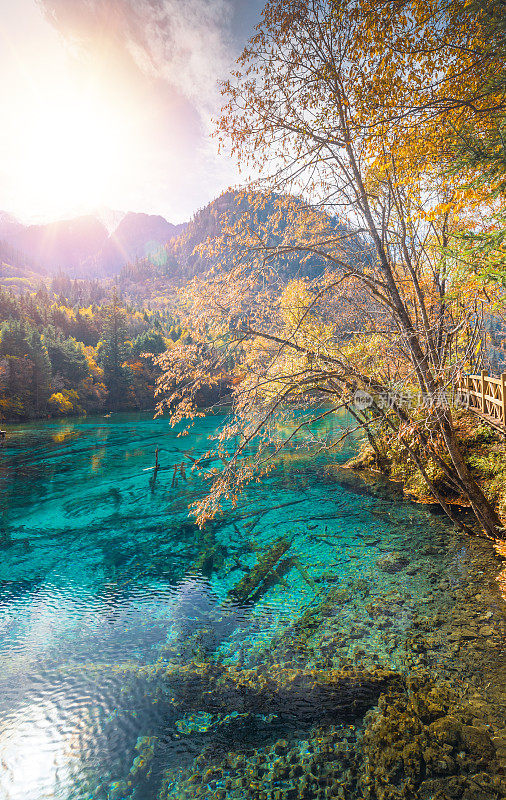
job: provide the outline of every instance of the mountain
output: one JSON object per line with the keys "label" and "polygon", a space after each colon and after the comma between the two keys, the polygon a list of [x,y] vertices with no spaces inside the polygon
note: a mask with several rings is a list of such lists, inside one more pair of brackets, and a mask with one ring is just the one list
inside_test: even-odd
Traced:
{"label": "mountain", "polygon": [[[300,211],[304,216],[308,210],[303,201],[270,193],[228,191],[197,212],[189,223],[174,225],[161,216],[138,213],[126,213],[110,235],[103,221],[92,215],[40,225],[24,226],[13,218],[0,212],[0,239],[14,251],[14,256],[5,261],[25,267],[34,272],[65,273],[73,277],[86,278],[109,277],[118,273],[125,288],[137,295],[147,287],[149,291],[162,292],[171,284],[206,272],[216,264],[218,258],[202,252],[202,245],[223,235],[225,229],[239,220],[253,231],[263,231],[273,249],[290,233],[297,239],[300,234],[296,224]],[[294,251],[290,254],[275,255],[269,262],[282,281],[298,276],[316,277],[325,269],[325,261],[317,256],[302,258]],[[325,228],[341,240],[347,258],[364,260],[364,243],[335,217],[315,211]],[[231,264],[234,258],[234,248],[231,240],[224,251],[224,261]]]}
{"label": "mountain", "polygon": [[91,271],[103,275],[109,275],[120,271],[124,265],[154,255],[161,247],[180,234],[184,230],[185,224],[173,225],[164,218],[160,216],[141,213],[127,213],[123,218],[114,232],[108,239],[101,250],[91,259],[90,264]]}
{"label": "mountain", "polygon": [[[227,191],[197,212],[178,237],[174,238],[152,256],[139,261],[129,263],[121,272],[121,281],[125,290],[138,296],[147,287],[150,292],[163,292],[172,284],[204,273],[216,266],[217,262],[232,264],[235,256],[232,239],[220,257],[203,252],[202,245],[221,237],[225,231],[239,221],[253,231],[261,231],[263,238],[268,238],[271,247],[275,247],[297,220],[300,211],[304,215],[307,209],[302,199],[283,197],[274,193],[246,192]],[[291,254],[275,255],[269,262],[282,281],[298,277],[314,278],[321,274],[327,265],[324,259],[316,255],[303,257],[295,251]],[[315,215],[341,243],[343,254],[357,263],[364,262],[366,250],[362,239],[341,223],[338,218],[319,211]],[[297,230],[292,234],[296,240],[299,235]]]}
{"label": "mountain", "polygon": [[160,216],[137,213],[128,213],[122,217],[114,232],[110,234],[105,224],[95,216],[89,215],[50,223],[25,226],[9,214],[0,211],[0,241],[18,254],[17,262],[37,272],[57,273],[61,271],[76,277],[109,276],[120,271],[125,264],[150,255],[183,231],[185,225],[173,225]]}
{"label": "mountain", "polygon": [[[145,283],[149,278],[174,280],[187,279],[207,271],[216,264],[216,259],[200,253],[200,247],[209,241],[218,238],[223,234],[225,224],[229,226],[238,220],[249,224],[251,228],[258,230],[268,225],[277,215],[276,201],[280,198],[273,194],[250,193],[227,191],[198,211],[178,236],[143,260],[129,263],[122,271],[122,276],[134,283]],[[279,221],[276,228],[280,231],[281,227]]]}
{"label": "mountain", "polygon": [[45,269],[51,272],[65,271],[70,273],[77,274],[82,263],[103,247],[108,237],[107,228],[93,216],[83,216],[72,219],[37,225],[21,226],[3,233],[4,240],[12,247],[23,253],[29,266],[36,270]]}
{"label": "mountain", "polygon": [[6,212],[0,211],[0,241],[7,241],[10,237],[14,236],[22,230],[24,226],[12,215]]}
{"label": "mountain", "polygon": [[97,219],[104,224],[110,234],[114,232],[125,215],[125,211],[120,211],[103,206],[99,206],[91,212]]}

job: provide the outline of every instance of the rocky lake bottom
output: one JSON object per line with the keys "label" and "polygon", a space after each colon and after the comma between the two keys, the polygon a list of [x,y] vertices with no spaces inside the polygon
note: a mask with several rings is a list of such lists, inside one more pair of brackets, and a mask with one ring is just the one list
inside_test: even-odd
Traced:
{"label": "rocky lake bottom", "polygon": [[[335,798],[354,800],[485,800],[506,797],[506,606],[497,578],[505,565],[490,542],[463,535],[432,509],[406,501],[398,487],[375,476],[359,476],[341,466],[357,449],[353,438],[336,455],[297,450],[281,454],[272,473],[241,496],[239,504],[200,531],[188,516],[188,504],[202,495],[203,481],[190,469],[194,459],[205,452],[221,418],[199,419],[188,437],[178,438],[165,420],[134,414],[11,427],[0,453],[0,799],[7,800],[180,800],[184,798],[277,800]],[[335,414],[333,431],[347,424],[345,416]],[[159,447],[160,471],[153,471],[155,447]]]}

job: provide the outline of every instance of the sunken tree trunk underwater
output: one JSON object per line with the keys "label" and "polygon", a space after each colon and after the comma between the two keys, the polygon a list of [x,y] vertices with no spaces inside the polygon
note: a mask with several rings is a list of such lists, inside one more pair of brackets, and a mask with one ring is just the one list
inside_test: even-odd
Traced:
{"label": "sunken tree trunk underwater", "polygon": [[135,687],[141,685],[154,698],[169,705],[175,719],[183,714],[202,711],[227,714],[233,713],[274,714],[281,720],[310,724],[318,720],[354,719],[376,704],[380,695],[391,687],[399,687],[402,683],[399,674],[387,669],[362,670],[354,669],[298,669],[277,665],[247,669],[213,663],[190,663],[183,665],[160,662],[152,666],[138,666],[130,664],[116,664],[93,665],[92,671],[121,675]]}

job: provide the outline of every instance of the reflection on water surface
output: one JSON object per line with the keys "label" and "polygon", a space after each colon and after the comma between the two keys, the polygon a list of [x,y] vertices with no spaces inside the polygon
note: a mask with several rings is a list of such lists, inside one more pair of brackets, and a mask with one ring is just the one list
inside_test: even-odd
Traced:
{"label": "reflection on water surface", "polygon": [[[426,508],[403,501],[398,489],[377,480],[363,480],[340,467],[355,447],[332,456],[284,453],[272,475],[246,492],[238,507],[200,532],[186,514],[188,503],[200,496],[202,486],[185,455],[204,452],[220,418],[199,419],[189,437],[178,439],[165,421],[142,415],[120,415],[109,418],[25,425],[11,429],[0,454],[0,509],[2,516],[0,580],[0,799],[5,800],[152,800],[170,798],[371,798],[459,796],[501,797],[501,762],[506,769],[506,737],[501,745],[506,687],[503,646],[504,607],[492,579],[500,567],[489,544],[464,538]],[[416,711],[422,727],[409,735],[421,752],[392,768],[390,748],[377,742],[393,706],[408,719],[431,691],[434,720]],[[466,706],[462,720],[445,693],[444,681],[457,682]],[[456,733],[431,740],[431,724],[446,728],[456,718]],[[158,445],[162,468],[153,480],[154,451]],[[183,462],[189,466],[174,482],[174,464]],[[480,749],[465,728],[481,731]],[[337,414],[332,426],[344,424]]]}

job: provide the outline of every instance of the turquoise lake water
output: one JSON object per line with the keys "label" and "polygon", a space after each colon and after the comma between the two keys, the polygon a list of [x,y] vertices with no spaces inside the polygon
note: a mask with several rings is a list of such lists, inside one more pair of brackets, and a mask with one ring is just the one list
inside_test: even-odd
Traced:
{"label": "turquoise lake water", "polygon": [[[404,501],[399,489],[380,480],[362,480],[339,467],[357,448],[353,439],[333,457],[296,450],[280,455],[273,473],[241,496],[238,506],[200,532],[188,515],[188,504],[202,496],[203,482],[191,469],[192,459],[205,452],[221,418],[213,415],[197,422],[190,436],[178,438],[165,419],[153,420],[149,414],[122,415],[12,426],[0,454],[0,800],[150,800],[196,796],[181,789],[193,760],[210,748],[256,750],[281,736],[302,741],[312,720],[318,724],[319,708],[284,715],[247,708],[244,714],[200,703],[181,700],[177,708],[153,689],[153,681],[143,681],[142,667],[169,664],[182,671],[192,664],[211,663],[247,671],[282,662],[291,668],[326,670],[348,665],[404,671],[416,660],[480,691],[487,675],[479,661],[448,635],[456,624],[452,616],[473,585],[471,616],[488,627],[503,610],[491,578],[484,591],[474,589],[476,581],[495,570],[498,563],[489,544],[468,540],[426,507]],[[240,582],[282,541],[283,556],[247,600],[238,600]],[[408,654],[406,646],[421,619],[431,619],[432,646]],[[490,671],[501,660],[495,634],[473,638]],[[241,797],[237,789],[215,779],[198,797]],[[311,630],[296,648],[290,632],[299,620]],[[328,428],[336,431],[348,421],[337,413]],[[174,464],[186,463],[185,476],[174,477]],[[161,468],[155,475],[152,469],[157,446]],[[362,723],[351,714],[345,725],[359,728]],[[279,798],[293,796],[281,781]]]}

